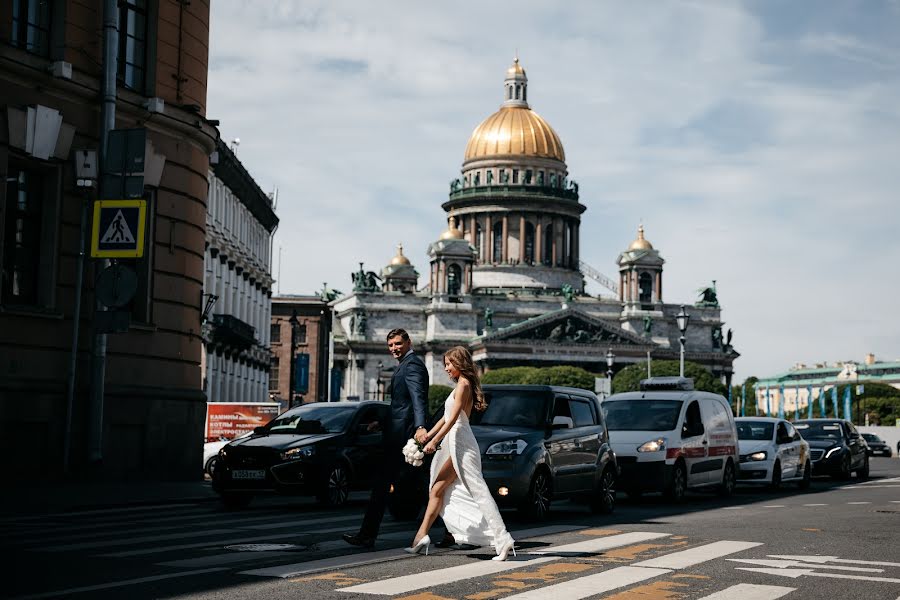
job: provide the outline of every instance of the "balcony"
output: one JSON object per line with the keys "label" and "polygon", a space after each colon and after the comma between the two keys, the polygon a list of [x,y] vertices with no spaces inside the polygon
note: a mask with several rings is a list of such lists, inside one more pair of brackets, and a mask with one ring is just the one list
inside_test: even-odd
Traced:
{"label": "balcony", "polygon": [[255,328],[234,316],[226,314],[214,314],[212,320],[213,328],[213,341],[218,344],[235,347],[241,350],[247,349],[255,343]]}
{"label": "balcony", "polygon": [[465,200],[478,197],[511,198],[531,198],[550,197],[578,201],[579,197],[577,188],[570,187],[566,189],[556,187],[532,185],[511,185],[502,184],[496,185],[466,187],[458,188],[450,192],[449,201]]}

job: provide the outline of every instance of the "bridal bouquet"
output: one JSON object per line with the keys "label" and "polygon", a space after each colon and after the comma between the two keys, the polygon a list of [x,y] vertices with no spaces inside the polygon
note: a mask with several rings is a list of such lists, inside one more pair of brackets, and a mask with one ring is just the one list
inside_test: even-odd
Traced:
{"label": "bridal bouquet", "polygon": [[402,449],[405,461],[413,466],[417,467],[422,465],[425,454],[423,449],[424,445],[420,443],[413,438],[410,438]]}

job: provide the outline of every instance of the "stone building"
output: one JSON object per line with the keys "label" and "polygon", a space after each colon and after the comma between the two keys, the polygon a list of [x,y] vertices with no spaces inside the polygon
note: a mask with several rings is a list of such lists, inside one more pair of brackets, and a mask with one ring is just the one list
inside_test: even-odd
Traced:
{"label": "stone building", "polygon": [[[335,325],[334,379],[342,397],[379,398],[394,366],[385,349],[385,334],[396,326],[408,329],[428,368],[432,383],[448,383],[442,368],[442,353],[455,344],[467,345],[481,369],[528,365],[533,366],[574,365],[598,374],[607,372],[606,352],[615,353],[615,370],[651,356],[655,359],[678,359],[680,334],[675,319],[681,304],[663,302],[664,259],[645,236],[642,225],[635,240],[618,256],[619,283],[589,266],[581,257],[581,216],[587,208],[581,203],[578,183],[570,180],[563,145],[555,130],[529,106],[527,75],[517,59],[505,75],[501,108],[477,126],[466,144],[460,178],[452,180],[448,200],[442,205],[448,217],[447,229],[428,247],[427,284],[418,292],[416,268],[401,249],[379,275],[362,267],[353,276],[354,292],[333,302]],[[733,361],[739,356],[722,330],[721,311],[714,283],[688,311],[690,315],[686,346],[687,359],[704,365],[725,382],[730,380]],[[585,275],[604,285],[615,296],[595,297],[585,294]]]}
{"label": "stone building", "polygon": [[[329,400],[328,370],[331,324],[331,309],[325,299],[317,295],[280,295],[272,298],[271,331],[271,347],[272,361],[269,376],[269,396],[271,400],[280,402],[284,410],[293,404]],[[293,358],[307,369],[306,378],[301,377],[299,368],[295,370],[295,393],[290,395],[291,344],[293,334],[294,345]],[[295,319],[292,332],[291,318]]]}
{"label": "stone building", "polygon": [[278,223],[271,198],[263,192],[231,150],[220,140],[217,144],[213,162],[209,174],[209,191],[207,204],[204,297],[205,321],[203,327],[203,387],[209,402],[267,402],[270,358],[269,345],[271,311],[272,263],[272,236]]}
{"label": "stone building", "polygon": [[[127,332],[108,335],[103,403],[91,402],[89,392],[96,261],[86,260],[78,340],[73,340],[83,189],[76,188],[75,149],[98,149],[101,126],[102,2],[11,0],[0,13],[0,156],[0,264],[0,448],[18,456],[6,469],[14,477],[49,477],[62,471],[64,463],[74,472],[90,464],[98,477],[148,476],[172,478],[196,477],[200,463],[206,400],[201,388],[201,304],[209,159],[219,133],[206,117],[209,3],[159,0],[119,2],[118,82],[115,109],[115,128],[144,128],[153,151],[165,159],[160,181],[144,185],[148,216],[143,259],[121,260],[137,272],[137,291],[130,305],[131,324]],[[74,391],[70,407],[66,398],[75,342]]]}

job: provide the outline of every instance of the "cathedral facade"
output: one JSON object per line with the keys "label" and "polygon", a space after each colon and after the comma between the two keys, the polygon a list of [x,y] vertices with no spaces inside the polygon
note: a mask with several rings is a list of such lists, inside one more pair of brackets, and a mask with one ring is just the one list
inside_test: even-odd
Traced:
{"label": "cathedral facade", "polygon": [[[569,179],[563,146],[556,132],[528,104],[528,81],[518,58],[505,74],[502,106],[475,128],[466,147],[460,178],[451,181],[449,196],[442,206],[448,217],[447,229],[426,249],[429,260],[425,281],[399,245],[396,256],[377,274],[362,267],[353,276],[354,292],[332,302],[334,314],[334,344],[331,399],[382,399],[395,362],[386,354],[385,334],[398,326],[407,330],[428,368],[432,384],[449,384],[442,362],[443,353],[454,345],[468,346],[481,370],[518,366],[574,365],[598,374],[607,372],[606,354],[611,350],[615,357],[614,370],[648,359],[679,359],[679,331],[675,318],[682,305],[663,302],[663,259],[639,228],[636,239],[617,257],[618,281],[604,276],[580,259],[580,219],[586,208],[579,200],[579,184]],[[721,309],[713,286],[705,290],[703,299],[687,310],[691,317],[686,335],[686,360],[698,362],[728,383],[737,354],[722,334]],[[585,275],[609,289],[611,297],[596,297],[585,294]]]}

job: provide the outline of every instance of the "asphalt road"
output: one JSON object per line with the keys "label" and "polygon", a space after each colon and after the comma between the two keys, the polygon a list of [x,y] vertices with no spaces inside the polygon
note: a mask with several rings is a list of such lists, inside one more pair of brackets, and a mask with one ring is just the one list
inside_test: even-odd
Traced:
{"label": "asphalt road", "polygon": [[674,506],[653,495],[632,502],[621,495],[614,515],[598,517],[576,503],[559,503],[550,521],[540,525],[519,521],[514,512],[503,515],[519,543],[517,559],[504,563],[490,562],[490,550],[432,552],[429,556],[409,556],[399,550],[410,541],[415,525],[386,519],[378,545],[370,552],[351,548],[340,540],[340,532],[356,530],[365,506],[365,494],[342,510],[323,510],[306,500],[271,499],[257,501],[246,511],[226,512],[216,503],[187,503],[0,519],[5,576],[0,596],[8,598],[182,598],[186,599],[301,598],[341,599],[390,597],[414,600],[516,598],[565,598],[765,600],[770,598],[900,600],[900,459],[875,458],[868,481],[816,479],[807,493],[789,486],[778,492],[741,487],[735,497],[723,500],[711,494],[692,494],[684,505]]}

